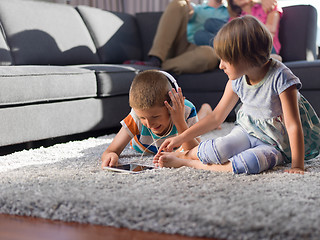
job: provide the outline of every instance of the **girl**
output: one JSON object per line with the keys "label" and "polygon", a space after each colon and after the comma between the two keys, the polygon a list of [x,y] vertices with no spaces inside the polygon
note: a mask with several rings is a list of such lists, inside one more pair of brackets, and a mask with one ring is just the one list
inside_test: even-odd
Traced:
{"label": "girl", "polygon": [[276,59],[281,61],[282,59],[279,54],[280,52],[281,46],[278,35],[279,33],[279,25],[281,17],[283,12],[281,8],[276,5],[270,12],[265,12],[261,4],[256,3],[252,0],[228,0],[228,7],[229,13],[231,17],[235,17],[247,15],[251,15],[255,17],[263,23],[267,28],[270,32],[273,38],[273,46],[271,56]]}
{"label": "girl", "polygon": [[[301,82],[287,67],[280,62],[269,57],[272,46],[272,38],[266,27],[254,17],[248,15],[243,17],[235,18],[224,26],[217,35],[214,41],[214,47],[217,54],[221,59],[220,66],[229,77],[223,96],[213,112],[177,137],[168,139],[163,143],[154,159],[154,163],[159,166],[176,167],[185,166],[216,171],[226,171],[238,173],[256,174],[283,163],[291,161],[291,168],[285,171],[292,173],[304,173],[304,159],[310,159],[319,154],[320,138],[320,125],[318,117],[309,104],[298,91],[301,87]],[[214,129],[224,121],[240,98],[242,104],[237,112],[236,126],[227,136],[202,142],[197,146],[189,151],[181,153],[166,153],[160,151],[169,151],[187,141]]]}

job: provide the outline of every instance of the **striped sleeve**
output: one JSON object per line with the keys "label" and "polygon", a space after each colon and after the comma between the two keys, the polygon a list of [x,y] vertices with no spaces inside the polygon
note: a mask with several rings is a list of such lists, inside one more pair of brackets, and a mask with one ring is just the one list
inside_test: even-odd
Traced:
{"label": "striped sleeve", "polygon": [[190,127],[196,123],[198,122],[198,118],[196,109],[194,105],[189,100],[185,100],[185,117],[188,127]]}
{"label": "striped sleeve", "polygon": [[129,135],[133,138],[135,136],[140,134],[139,126],[138,125],[133,113],[133,110],[131,110],[130,114],[124,119],[121,121],[121,125],[126,129]]}

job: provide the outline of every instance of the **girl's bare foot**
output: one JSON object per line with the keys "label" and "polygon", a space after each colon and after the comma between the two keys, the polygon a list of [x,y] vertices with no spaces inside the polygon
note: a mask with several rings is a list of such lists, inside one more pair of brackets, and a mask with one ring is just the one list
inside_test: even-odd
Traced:
{"label": "girl's bare foot", "polygon": [[203,103],[199,111],[198,112],[198,117],[200,121],[202,119],[212,112],[212,108],[211,107],[208,103],[204,103],[204,105]]}
{"label": "girl's bare foot", "polygon": [[164,153],[160,156],[159,161],[159,167],[167,167],[178,168],[186,165],[186,161],[190,161],[189,160],[180,158],[178,157],[173,153]]}
{"label": "girl's bare foot", "polygon": [[[211,107],[208,103],[203,103],[201,107],[197,114],[199,119],[200,120],[204,118],[212,112],[212,108]],[[221,126],[220,126],[215,129],[221,129]]]}

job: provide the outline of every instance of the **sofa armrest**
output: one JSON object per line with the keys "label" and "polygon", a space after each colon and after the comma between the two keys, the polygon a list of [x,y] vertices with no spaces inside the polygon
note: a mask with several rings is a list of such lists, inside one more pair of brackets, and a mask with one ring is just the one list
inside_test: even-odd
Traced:
{"label": "sofa armrest", "polygon": [[283,7],[283,16],[280,22],[279,39],[282,44],[280,54],[282,57],[284,62],[305,60],[310,61],[317,59],[317,46],[316,42],[317,28],[317,11],[313,6],[309,5],[297,5],[293,6]]}

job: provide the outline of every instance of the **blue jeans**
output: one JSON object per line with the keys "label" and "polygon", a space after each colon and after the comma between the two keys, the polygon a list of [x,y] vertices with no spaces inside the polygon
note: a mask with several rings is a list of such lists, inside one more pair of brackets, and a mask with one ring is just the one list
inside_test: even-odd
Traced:
{"label": "blue jeans", "polygon": [[213,40],[220,28],[227,22],[222,20],[214,18],[210,18],[208,19],[207,19],[204,25],[204,30],[200,30],[195,33],[194,36],[194,40],[196,45],[206,45],[213,46]]}
{"label": "blue jeans", "polygon": [[215,139],[208,140],[200,143],[197,154],[200,161],[205,164],[223,164],[229,161],[232,162],[233,172],[237,174],[245,173],[248,174],[256,174],[272,168],[277,165],[282,164],[284,160],[282,153],[274,147],[250,135],[240,126],[236,126],[228,135]]}

